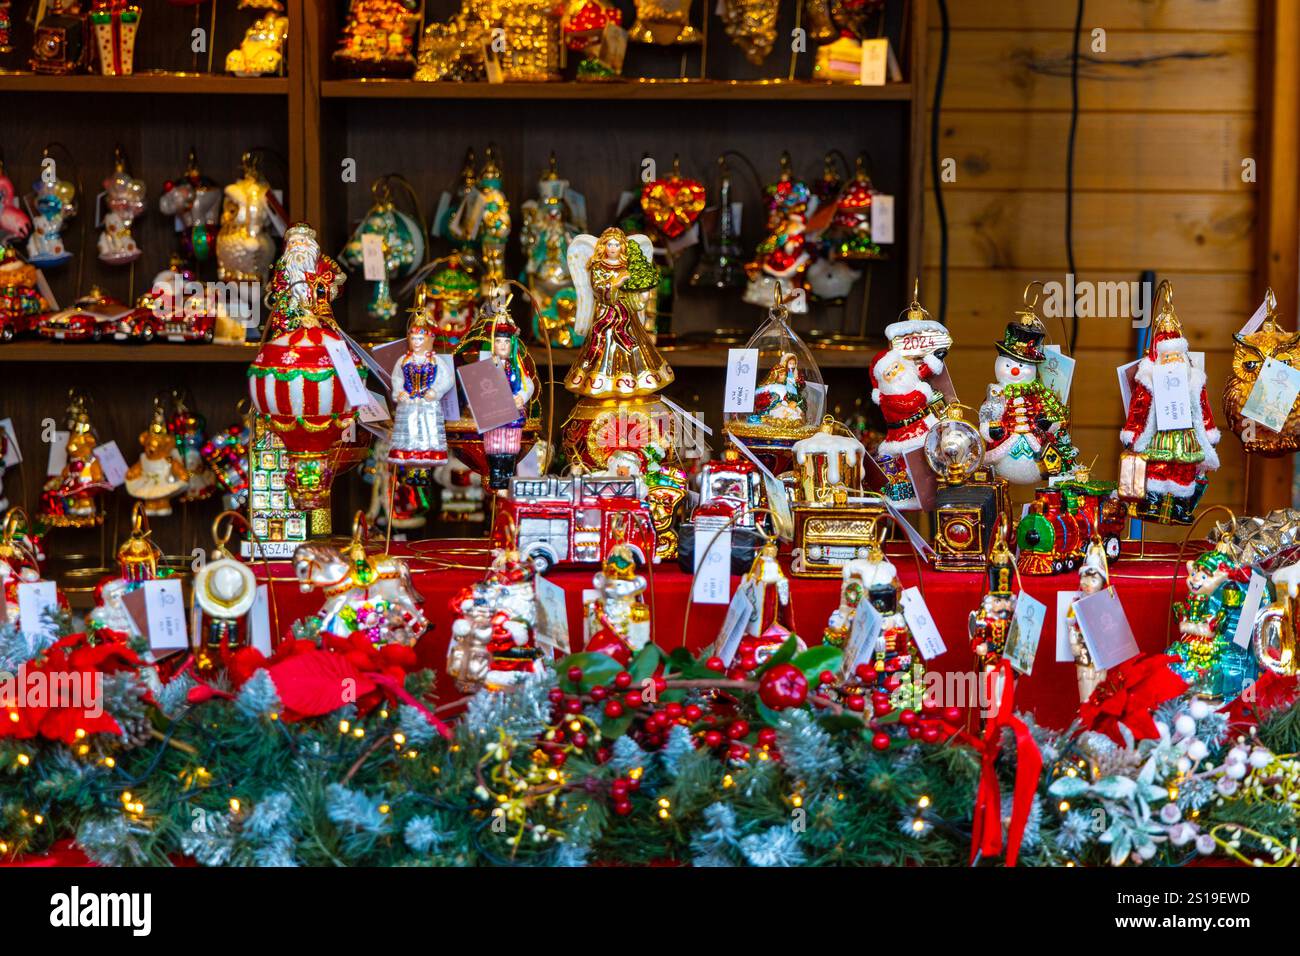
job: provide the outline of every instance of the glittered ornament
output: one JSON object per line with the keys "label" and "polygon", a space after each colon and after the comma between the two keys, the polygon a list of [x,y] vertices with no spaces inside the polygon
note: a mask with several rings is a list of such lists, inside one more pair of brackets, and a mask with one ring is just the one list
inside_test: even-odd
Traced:
{"label": "glittered ornament", "polygon": [[772,51],[776,38],[776,28],[780,13],[780,0],[727,0],[721,7],[721,17],[726,34],[744,53],[749,63],[760,65]]}
{"label": "glittered ornament", "polygon": [[667,238],[675,239],[681,236],[696,222],[705,205],[705,190],[703,184],[696,180],[686,178],[681,175],[679,162],[674,158],[673,170],[668,177],[648,181],[642,189],[641,205],[650,226]]}
{"label": "glittered ornament", "polygon": [[702,34],[690,23],[691,0],[636,0],[636,19],[629,31],[630,38],[636,42],[660,45],[694,44],[702,41]]}
{"label": "glittered ornament", "polygon": [[[1279,393],[1287,394],[1288,370],[1300,368],[1300,332],[1288,332],[1279,325],[1276,316],[1276,298],[1271,287],[1265,297],[1266,315],[1260,327],[1252,332],[1234,334],[1234,352],[1231,372],[1223,395],[1223,406],[1230,430],[1240,438],[1247,453],[1276,457],[1290,454],[1300,448],[1300,403],[1294,403],[1289,407],[1270,407],[1270,397]],[[1261,380],[1266,364],[1271,368],[1270,375],[1277,378],[1277,388],[1265,388]],[[1260,397],[1251,402],[1252,394],[1258,390]],[[1279,363],[1286,368],[1276,368],[1273,363]],[[1251,418],[1245,414],[1247,410],[1252,412]]]}
{"label": "glittered ornament", "polygon": [[132,75],[137,34],[141,17],[141,7],[126,0],[94,0],[89,17],[94,34],[96,59],[101,74],[107,76],[123,76]]}

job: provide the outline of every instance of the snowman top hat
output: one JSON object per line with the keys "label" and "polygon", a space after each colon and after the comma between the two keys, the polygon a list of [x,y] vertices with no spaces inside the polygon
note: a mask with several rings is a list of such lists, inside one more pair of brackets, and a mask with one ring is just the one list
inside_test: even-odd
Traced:
{"label": "snowman top hat", "polygon": [[[1025,307],[1016,312],[1016,319],[1008,323],[1002,341],[994,344],[1001,354],[1016,360],[1037,365],[1045,361],[1046,357],[1040,345],[1047,333],[1035,310],[1038,294],[1035,287],[1038,283],[1032,283],[1025,289]],[[1030,290],[1035,290],[1032,301],[1029,297]]]}

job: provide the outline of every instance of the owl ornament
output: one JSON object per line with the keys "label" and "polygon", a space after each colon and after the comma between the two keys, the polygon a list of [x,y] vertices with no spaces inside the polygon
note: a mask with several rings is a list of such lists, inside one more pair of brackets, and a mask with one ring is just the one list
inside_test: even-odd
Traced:
{"label": "owl ornament", "polygon": [[[1300,367],[1300,332],[1289,332],[1281,328],[1276,319],[1276,296],[1270,287],[1265,295],[1265,316],[1260,326],[1252,331],[1243,330],[1233,336],[1235,345],[1231,372],[1223,395],[1223,405],[1229,428],[1242,442],[1247,453],[1273,457],[1288,455],[1300,448],[1300,404],[1292,403],[1290,407],[1273,409],[1276,414],[1269,416],[1269,390],[1262,388],[1260,378],[1269,359],[1293,369]],[[1258,394],[1252,403],[1252,394],[1258,390]]]}

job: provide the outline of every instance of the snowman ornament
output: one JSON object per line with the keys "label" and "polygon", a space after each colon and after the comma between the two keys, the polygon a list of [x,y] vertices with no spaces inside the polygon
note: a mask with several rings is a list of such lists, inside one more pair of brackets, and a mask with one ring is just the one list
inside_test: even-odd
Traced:
{"label": "snowman ornament", "polygon": [[999,476],[1014,484],[1036,484],[1050,477],[1067,473],[1072,469],[1078,454],[1069,437],[1069,410],[1038,376],[1038,368],[1047,358],[1041,347],[1045,331],[1030,302],[1006,328],[1004,339],[995,345],[999,353],[994,365],[995,383],[989,386],[987,397],[979,412],[980,432],[986,443],[985,463]]}

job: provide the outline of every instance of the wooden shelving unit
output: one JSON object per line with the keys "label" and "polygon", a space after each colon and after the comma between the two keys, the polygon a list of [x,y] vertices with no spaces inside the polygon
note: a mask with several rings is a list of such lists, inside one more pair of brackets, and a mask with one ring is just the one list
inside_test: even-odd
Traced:
{"label": "wooden shelving unit", "polygon": [[27,93],[58,93],[106,95],[131,94],[197,95],[288,96],[290,84],[288,77],[270,77],[246,78],[198,73],[143,73],[119,77],[106,77],[95,75],[77,75],[59,76],[28,73],[0,73],[0,92]]}
{"label": "wooden shelving unit", "polygon": [[883,86],[852,85],[802,80],[767,80],[745,81],[707,80],[633,80],[606,83],[584,82],[530,83],[511,82],[496,84],[373,79],[346,79],[322,81],[320,94],[323,99],[428,99],[652,101],[810,101],[814,102],[909,101],[912,95],[911,83],[894,83]]}

